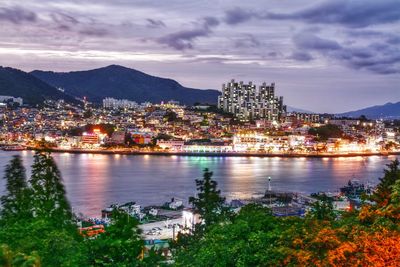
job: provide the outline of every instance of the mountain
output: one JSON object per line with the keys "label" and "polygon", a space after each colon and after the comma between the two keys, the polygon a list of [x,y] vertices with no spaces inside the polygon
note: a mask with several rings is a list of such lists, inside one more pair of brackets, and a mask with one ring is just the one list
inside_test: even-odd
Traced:
{"label": "mountain", "polygon": [[50,99],[54,100],[63,99],[67,102],[73,103],[77,103],[76,99],[68,95],[67,95],[30,74],[17,69],[6,67],[0,66],[0,95],[4,95],[23,98],[24,103],[29,104],[40,104],[45,100]]}
{"label": "mountain", "polygon": [[194,104],[195,102],[206,103],[216,103],[220,91],[214,90],[203,90],[188,88],[183,86],[174,80],[152,76],[136,70],[116,65],[112,65],[102,68],[84,71],[78,71],[62,73],[34,70],[31,74],[53,86],[64,89],[66,93],[82,98],[86,96],[89,101],[99,103],[106,97],[111,97],[119,99],[129,99],[140,103],[147,101],[157,103],[162,101],[175,100],[185,104]]}
{"label": "mountain", "polygon": [[338,114],[335,116],[356,117],[354,118],[364,115],[368,118],[373,119],[381,119],[379,118],[388,119],[393,119],[400,118],[400,102],[394,103],[390,103],[390,102],[383,105],[378,105],[358,110]]}
{"label": "mountain", "polygon": [[316,113],[308,110],[307,110],[294,107],[291,106],[287,106],[287,112],[293,113],[291,112],[304,113],[313,114]]}

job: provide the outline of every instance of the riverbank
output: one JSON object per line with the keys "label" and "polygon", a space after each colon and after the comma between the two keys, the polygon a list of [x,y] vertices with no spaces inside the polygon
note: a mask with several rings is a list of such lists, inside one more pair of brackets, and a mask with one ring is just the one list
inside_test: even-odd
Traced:
{"label": "riverbank", "polygon": [[[251,152],[222,152],[224,153],[216,152],[190,152],[168,151],[145,151],[122,149],[71,149],[51,148],[47,150],[57,153],[90,154],[133,155],[143,155],[166,156],[193,156],[197,157],[201,156],[208,157],[274,157],[297,158],[307,157],[308,158],[323,158],[328,157],[332,158],[337,157],[347,157],[370,156],[379,156],[400,155],[400,151],[382,152],[362,152],[340,153],[273,153]],[[38,148],[31,147],[27,147],[28,150],[35,150]]]}

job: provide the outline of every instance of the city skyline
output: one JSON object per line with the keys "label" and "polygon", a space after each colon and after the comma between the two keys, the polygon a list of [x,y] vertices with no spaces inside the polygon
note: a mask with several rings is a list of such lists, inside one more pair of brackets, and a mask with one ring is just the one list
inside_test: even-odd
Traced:
{"label": "city skyline", "polygon": [[398,47],[400,40],[400,1],[321,1],[311,4],[306,1],[271,1],[265,2],[255,1],[237,2],[210,1],[194,2],[170,1],[166,4],[146,1],[115,1],[108,3],[93,1],[84,1],[84,9],[80,0],[44,1],[39,4],[29,0],[18,4],[7,0],[0,3],[0,55],[1,65],[19,68],[26,71],[37,69],[59,71],[85,70],[112,64],[118,64],[137,69],[153,75],[171,78],[188,87],[221,90],[222,83],[233,78],[246,82],[253,81],[257,84],[275,82],[280,95],[284,96],[285,104],[318,112],[342,112],[400,100],[400,51]]}

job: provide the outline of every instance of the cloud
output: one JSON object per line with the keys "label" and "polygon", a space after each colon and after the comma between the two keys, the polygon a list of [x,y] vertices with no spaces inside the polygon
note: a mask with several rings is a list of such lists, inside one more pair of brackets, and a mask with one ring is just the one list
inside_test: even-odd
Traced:
{"label": "cloud", "polygon": [[234,25],[242,23],[247,21],[253,18],[253,17],[257,17],[257,15],[255,12],[248,10],[242,9],[238,7],[232,9],[230,9],[225,12],[225,16],[224,20],[227,24],[232,25]]}
{"label": "cloud", "polygon": [[157,39],[158,43],[166,45],[177,50],[193,49],[193,44],[194,40],[200,37],[205,37],[212,33],[212,28],[218,26],[220,22],[216,18],[212,17],[205,17],[200,24],[196,28],[192,29],[184,30],[176,32],[169,34]]}
{"label": "cloud", "polygon": [[305,32],[302,33],[297,35],[296,34],[293,39],[296,46],[303,49],[322,50],[336,50],[341,49],[341,46],[335,41],[321,38],[313,34]]}
{"label": "cloud", "polygon": [[83,36],[98,37],[102,37],[108,35],[109,31],[105,28],[100,26],[98,22],[91,18],[86,17],[82,17],[78,18],[66,13],[62,12],[54,12],[49,15],[51,19],[55,24],[55,29],[73,33]]}
{"label": "cloud", "polygon": [[157,20],[149,18],[146,19],[147,23],[147,27],[152,28],[157,28],[166,27],[165,23],[161,20]]}
{"label": "cloud", "polygon": [[308,62],[309,61],[313,60],[313,58],[309,53],[297,51],[295,52],[293,52],[291,56],[288,58],[294,59],[298,61]]}
{"label": "cloud", "polygon": [[[339,62],[350,68],[358,70],[365,70],[380,74],[389,74],[400,73],[400,50],[397,44],[394,44],[378,42],[363,46],[357,45],[344,47],[335,41],[322,38],[310,33],[302,33],[297,35],[292,38],[297,49],[301,51],[310,51],[318,53],[321,57],[329,60]],[[308,61],[312,59],[307,56],[308,52],[296,52],[292,54],[291,58],[302,61]]]}
{"label": "cloud", "polygon": [[107,30],[102,28],[87,27],[83,29],[78,31],[79,34],[88,36],[101,37],[108,35],[110,33]]}
{"label": "cloud", "polygon": [[208,16],[203,18],[204,22],[204,24],[203,22],[204,27],[208,27],[208,28],[217,26],[219,25],[219,21],[218,19],[214,17]]}
{"label": "cloud", "polygon": [[363,27],[400,21],[400,1],[396,0],[365,0],[361,1],[339,0],[333,1],[326,1],[316,6],[308,8],[295,12],[286,14],[278,13],[266,13],[262,18],[281,20],[302,20],[309,23],[332,24],[339,24],[351,27]]}
{"label": "cloud", "polygon": [[230,25],[234,25],[246,22],[252,19],[269,20],[298,20],[306,22],[310,24],[336,24],[356,28],[360,28],[369,26],[395,22],[400,21],[400,1],[396,0],[353,0],[336,0],[334,1],[326,1],[311,7],[289,13],[283,13],[264,11],[255,11],[247,9],[243,9],[238,7],[225,11],[225,22]]}
{"label": "cloud", "polygon": [[80,22],[74,17],[70,15],[63,13],[59,12],[55,12],[55,13],[50,14],[50,17],[56,25],[57,29],[62,30],[68,31],[75,27],[75,25],[79,24]]}
{"label": "cloud", "polygon": [[37,16],[34,12],[15,6],[16,7],[6,8],[0,8],[0,21],[8,21],[15,24],[19,24],[23,22],[33,22],[37,21]]}
{"label": "cloud", "polygon": [[248,34],[243,37],[238,39],[235,41],[234,46],[237,48],[253,48],[258,47],[262,44],[261,43],[255,36],[251,34]]}

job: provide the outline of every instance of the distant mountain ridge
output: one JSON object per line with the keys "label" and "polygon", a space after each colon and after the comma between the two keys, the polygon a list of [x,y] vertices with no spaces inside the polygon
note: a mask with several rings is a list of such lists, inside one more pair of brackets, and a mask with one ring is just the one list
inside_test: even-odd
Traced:
{"label": "distant mountain ridge", "polygon": [[292,112],[300,113],[304,113],[313,114],[316,113],[308,110],[307,110],[294,107],[290,106],[287,106],[287,112],[294,113]]}
{"label": "distant mountain ridge", "polygon": [[56,100],[63,99],[67,102],[72,103],[79,103],[75,98],[64,93],[58,90],[54,87],[49,85],[41,80],[35,77],[30,74],[20,70],[8,67],[4,67],[0,66],[0,95],[5,95],[23,98],[24,103],[34,105],[43,103],[44,100]]}
{"label": "distant mountain ridge", "polygon": [[126,99],[139,102],[147,102],[159,103],[162,101],[175,100],[181,103],[190,105],[197,102],[204,103],[215,104],[220,93],[218,90],[204,90],[189,88],[183,86],[174,80],[152,76],[137,70],[117,65],[111,65],[106,67],[84,71],[62,72],[43,71],[37,70],[31,72],[32,75],[55,87],[64,89],[66,93],[80,98],[87,97],[91,102],[100,103],[104,98],[109,97],[120,99]]}
{"label": "distant mountain ridge", "polygon": [[394,103],[389,102],[383,105],[378,105],[370,107],[365,108],[358,110],[346,112],[344,113],[336,114],[336,116],[353,117],[355,118],[364,115],[368,118],[373,119],[400,119],[400,102]]}

